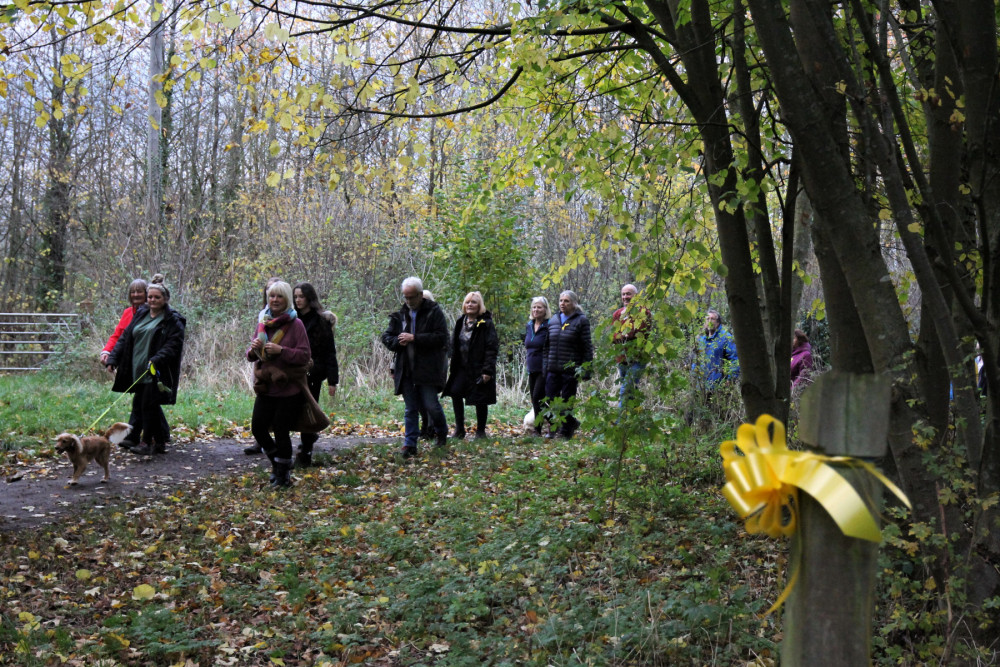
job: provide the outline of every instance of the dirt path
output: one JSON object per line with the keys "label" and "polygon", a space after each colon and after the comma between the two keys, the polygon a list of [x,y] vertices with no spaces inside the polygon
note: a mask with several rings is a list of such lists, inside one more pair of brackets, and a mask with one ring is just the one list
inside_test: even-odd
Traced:
{"label": "dirt path", "polygon": [[[104,471],[92,462],[76,487],[67,487],[67,480],[73,466],[64,458],[42,460],[28,465],[4,468],[4,476],[0,483],[0,532],[24,529],[43,524],[72,520],[82,504],[100,506],[113,504],[129,497],[161,495],[204,477],[214,475],[233,476],[270,465],[264,455],[246,456],[242,450],[251,443],[247,440],[220,439],[208,441],[200,440],[170,444],[166,455],[141,457],[116,448],[111,461],[111,481],[106,484],[99,483]],[[316,453],[330,453],[364,443],[371,444],[393,442],[398,439],[355,436],[341,437],[326,436],[320,439],[315,448]]]}

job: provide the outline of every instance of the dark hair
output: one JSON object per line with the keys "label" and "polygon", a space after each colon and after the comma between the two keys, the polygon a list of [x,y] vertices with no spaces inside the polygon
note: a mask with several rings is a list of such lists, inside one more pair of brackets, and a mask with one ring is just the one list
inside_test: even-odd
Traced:
{"label": "dark hair", "polygon": [[[267,280],[263,289],[263,303],[264,307],[267,307],[268,297],[268,291],[271,286],[275,283],[281,281],[280,277],[272,276]],[[292,307],[291,303],[288,307],[291,308]]]}
{"label": "dark hair", "polygon": [[808,336],[800,329],[795,329],[794,334],[795,344],[796,346],[802,343],[808,343],[809,341]]}
{"label": "dark hair", "polygon": [[137,288],[141,288],[144,292],[148,289],[148,284],[143,278],[138,278],[130,282],[128,289],[129,296],[133,290]]}
{"label": "dark hair", "polygon": [[[323,312],[323,308],[319,301],[317,293],[314,287],[309,282],[300,282],[293,287],[293,297],[296,289],[300,290],[305,298],[310,309],[318,314]],[[294,302],[291,306],[294,307]]]}

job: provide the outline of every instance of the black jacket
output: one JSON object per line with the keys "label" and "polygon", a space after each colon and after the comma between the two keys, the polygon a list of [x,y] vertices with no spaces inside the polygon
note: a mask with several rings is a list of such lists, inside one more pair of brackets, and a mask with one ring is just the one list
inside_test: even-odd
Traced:
{"label": "black jacket", "polygon": [[[424,298],[417,313],[415,332],[410,331],[409,309],[406,305],[390,315],[389,324],[381,336],[381,341],[385,347],[394,353],[393,372],[396,394],[402,394],[402,382],[404,377],[410,378],[415,384],[428,385],[439,389],[445,385],[446,365],[446,354],[449,336],[446,316],[436,302]],[[407,346],[401,346],[398,341],[399,333],[415,333],[415,340]]]}
{"label": "black jacket", "polygon": [[332,386],[339,385],[339,368],[334,336],[328,321],[313,309],[306,313],[298,313],[298,317],[302,322],[306,330],[311,350],[312,360],[312,366],[309,371],[310,381],[315,381],[318,385],[324,378]]}
{"label": "black jacket", "polygon": [[[499,348],[499,340],[490,312],[485,312],[477,317],[469,340],[468,363],[464,362],[460,348],[460,334],[468,316],[464,315],[456,322],[452,337],[452,354],[449,377],[443,395],[462,398],[470,405],[491,405],[497,403],[496,378],[496,364]],[[487,382],[482,382],[482,375],[489,375],[491,379]]]}
{"label": "black jacket", "polygon": [[582,310],[578,310],[568,318],[565,324],[560,323],[560,314],[554,315],[548,322],[548,335],[543,352],[543,356],[546,373],[563,370],[571,370],[593,360],[594,354],[590,323]]}
{"label": "black jacket", "polygon": [[[155,330],[150,344],[148,361],[153,363],[160,381],[170,389],[169,395],[163,391],[159,395],[161,404],[175,404],[177,395],[186,324],[186,318],[168,305],[165,309],[161,321]],[[132,371],[134,344],[133,331],[137,323],[148,317],[149,309],[148,305],[143,305],[137,311],[128,327],[119,339],[107,360],[107,365],[117,369],[112,391],[135,393],[135,387],[129,389],[135,380]]]}

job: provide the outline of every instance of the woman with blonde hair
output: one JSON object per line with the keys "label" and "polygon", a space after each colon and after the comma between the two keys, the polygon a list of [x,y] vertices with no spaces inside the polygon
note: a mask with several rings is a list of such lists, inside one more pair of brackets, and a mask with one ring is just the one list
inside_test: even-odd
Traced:
{"label": "woman with blonde hair", "polygon": [[287,282],[277,281],[267,289],[268,300],[266,317],[258,325],[244,357],[254,365],[254,390],[257,395],[254,403],[251,422],[251,432],[272,464],[271,487],[276,488],[291,486],[292,446],[290,432],[297,429],[297,421],[306,402],[312,398],[305,383],[311,352],[307,331],[293,308],[294,299],[292,288]]}
{"label": "woman with blonde hair", "polygon": [[548,339],[548,321],[551,317],[551,310],[548,300],[543,296],[537,296],[532,299],[530,306],[530,318],[525,327],[524,344],[526,351],[526,369],[528,373],[528,384],[529,394],[535,419],[535,435],[541,435],[543,419],[543,403],[545,396],[545,381],[543,351]]}
{"label": "woman with blonde hair", "polygon": [[475,406],[477,423],[476,438],[485,438],[488,415],[488,406],[497,403],[496,380],[496,364],[499,348],[499,341],[491,313],[486,310],[481,293],[476,291],[468,293],[463,302],[463,315],[457,320],[452,337],[452,355],[449,376],[443,394],[452,397],[455,417],[455,430],[453,437],[461,439],[465,437],[464,416],[465,403]]}

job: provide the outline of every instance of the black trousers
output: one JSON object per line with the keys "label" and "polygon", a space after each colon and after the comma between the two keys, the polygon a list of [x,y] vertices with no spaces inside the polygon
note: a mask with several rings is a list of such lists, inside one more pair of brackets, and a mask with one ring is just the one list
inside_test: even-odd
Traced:
{"label": "black trousers", "polygon": [[161,406],[159,393],[154,383],[141,383],[135,386],[135,393],[133,397],[133,413],[140,415],[139,420],[138,431],[133,431],[133,436],[141,442],[152,444],[165,444],[169,434],[166,420]]}
{"label": "black trousers", "polygon": [[[455,425],[456,431],[464,430],[465,414],[465,406],[464,399],[453,396],[452,399],[455,418]],[[476,405],[477,431],[484,432],[488,418],[488,414],[489,406],[484,404],[482,405]]]}
{"label": "black trousers", "polygon": [[543,372],[539,371],[529,372],[528,383],[530,401],[536,418],[536,429],[540,431],[541,420],[544,410],[545,388],[545,377]]}
{"label": "black trousers", "polygon": [[279,397],[257,396],[254,404],[251,423],[252,434],[270,459],[292,459],[292,447],[290,433],[294,424],[300,413],[305,399],[300,393],[289,397]]}

